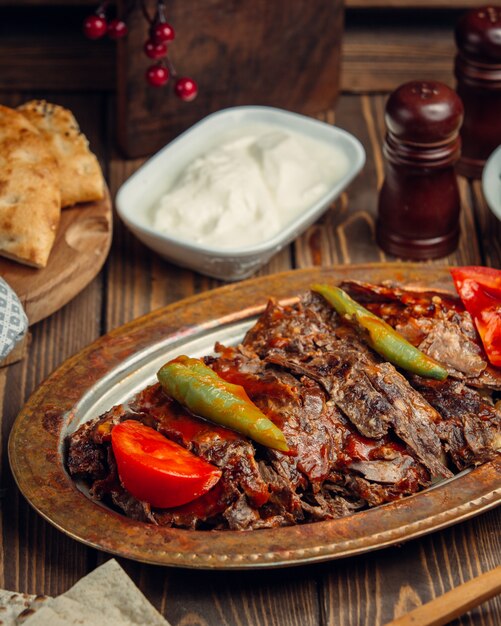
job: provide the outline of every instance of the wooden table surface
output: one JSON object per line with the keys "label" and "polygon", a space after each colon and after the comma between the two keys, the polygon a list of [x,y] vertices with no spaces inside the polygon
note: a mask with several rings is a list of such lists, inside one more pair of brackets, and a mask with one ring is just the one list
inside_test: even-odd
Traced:
{"label": "wooden table surface", "polygon": [[[382,624],[500,564],[500,520],[499,509],[410,543],[353,558],[282,570],[227,573],[169,569],[119,560],[138,586],[174,626],[211,625],[310,626],[325,625],[354,626]],[[98,277],[68,305],[32,328],[32,339],[25,359],[0,370],[0,397],[2,405],[2,451],[0,539],[0,588],[56,595],[63,592],[94,567],[108,559],[109,555],[86,547],[66,537],[32,510],[14,484],[5,450],[9,432],[18,411],[37,385],[67,358],[104,333],[136,317],[190,295],[217,287],[221,283],[167,263],[144,247],[115,219],[114,238],[109,259]],[[382,154],[384,95],[343,95],[333,111],[321,117],[346,129],[361,139],[367,152],[367,163],[362,173],[322,219],[276,257],[259,273],[264,274],[316,265],[349,264],[390,260],[374,244],[374,222],[378,189],[384,176]],[[43,93],[47,98],[72,108],[101,162],[112,193],[141,165],[142,160],[125,161],[114,149],[114,100],[109,94]],[[438,264],[484,264],[501,268],[501,225],[486,207],[478,182],[459,181],[463,200],[461,244],[455,253]],[[453,623],[492,626],[501,623],[501,600],[497,597]],[[1,101],[12,106],[39,93],[8,93]]]}

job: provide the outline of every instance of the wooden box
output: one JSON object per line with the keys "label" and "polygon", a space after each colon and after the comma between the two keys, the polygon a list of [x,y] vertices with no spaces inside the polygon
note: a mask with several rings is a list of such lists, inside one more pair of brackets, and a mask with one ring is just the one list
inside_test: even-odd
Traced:
{"label": "wooden box", "polygon": [[[135,157],[152,154],[181,132],[211,112],[230,106],[250,104],[270,105],[307,114],[315,114],[333,106],[339,91],[341,42],[343,27],[343,0],[170,0],[167,4],[168,20],[176,30],[176,38],[169,48],[169,55],[179,75],[191,76],[199,85],[199,96],[191,103],[182,102],[174,95],[172,83],[160,88],[150,87],[145,80],[146,69],[153,63],[142,51],[148,35],[148,25],[138,5],[128,17],[129,36],[118,43],[118,145],[128,157]],[[146,0],[147,7],[152,15],[157,3],[153,0]]]}

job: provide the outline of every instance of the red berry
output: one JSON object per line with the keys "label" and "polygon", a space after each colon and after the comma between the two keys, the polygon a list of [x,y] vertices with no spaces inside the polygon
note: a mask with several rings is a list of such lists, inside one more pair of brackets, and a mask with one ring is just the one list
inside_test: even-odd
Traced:
{"label": "red berry", "polygon": [[167,54],[168,49],[166,44],[162,42],[156,43],[150,39],[146,41],[144,47],[144,51],[147,56],[152,59],[159,59],[165,57]]}
{"label": "red berry", "polygon": [[176,94],[181,100],[189,102],[195,99],[198,93],[198,87],[196,83],[193,79],[186,77],[182,77],[176,81],[174,89]]}
{"label": "red berry", "polygon": [[106,34],[107,30],[107,23],[105,18],[99,15],[90,15],[84,20],[83,29],[85,36],[91,39],[98,39],[102,37]]}
{"label": "red berry", "polygon": [[107,32],[109,37],[113,39],[119,39],[124,37],[128,34],[128,29],[126,24],[123,20],[115,19],[108,24]]}
{"label": "red berry", "polygon": [[169,42],[175,39],[175,32],[172,26],[165,22],[160,22],[154,26],[151,34],[152,38],[155,42]]}
{"label": "red berry", "polygon": [[148,82],[151,86],[160,87],[166,84],[169,78],[169,71],[165,66],[161,65],[154,65],[149,67],[146,74],[146,78]]}

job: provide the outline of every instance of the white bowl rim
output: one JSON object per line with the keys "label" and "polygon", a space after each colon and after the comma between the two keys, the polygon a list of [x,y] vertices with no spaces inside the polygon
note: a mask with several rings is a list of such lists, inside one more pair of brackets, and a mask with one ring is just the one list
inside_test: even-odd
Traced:
{"label": "white bowl rim", "polygon": [[[258,255],[274,249],[279,250],[301,226],[305,222],[313,215],[322,213],[324,206],[329,204],[346,188],[365,165],[366,155],[363,145],[356,137],[347,131],[336,126],[308,116],[279,108],[259,105],[243,105],[221,109],[206,116],[168,143],[151,157],[122,184],[116,195],[115,202],[118,214],[127,226],[132,230],[136,230],[149,237],[154,237],[159,241],[163,241],[173,246],[179,247],[206,255],[217,256],[222,259],[228,258],[235,259]],[[136,223],[125,215],[121,203],[121,199],[126,193],[129,186],[141,175],[145,168],[150,167],[152,163],[162,158],[165,151],[170,150],[200,127],[219,117],[235,113],[233,112],[256,113],[270,113],[279,117],[295,120],[300,124],[320,126],[326,127],[327,131],[343,138],[350,143],[356,156],[352,168],[331,187],[329,191],[303,213],[300,219],[291,220],[280,232],[258,244],[244,247],[222,249],[215,246],[202,245],[180,237],[172,237],[167,234],[158,232],[152,227]]]}
{"label": "white bowl rim", "polygon": [[501,145],[499,145],[492,153],[489,157],[482,172],[482,190],[488,206],[495,215],[501,220]]}

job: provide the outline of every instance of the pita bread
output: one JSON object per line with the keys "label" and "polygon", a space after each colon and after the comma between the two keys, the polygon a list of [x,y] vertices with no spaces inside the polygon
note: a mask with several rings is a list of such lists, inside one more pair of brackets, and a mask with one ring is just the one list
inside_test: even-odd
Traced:
{"label": "pita bread", "polygon": [[100,613],[103,619],[103,624],[126,624],[130,626],[169,626],[168,622],[160,615],[116,561],[111,559],[96,569],[90,574],[79,581],[62,596],[77,601],[85,606],[89,606]]}
{"label": "pita bread", "polygon": [[168,622],[159,614],[115,560],[111,559],[80,580],[65,593],[55,598],[14,593],[0,590],[0,622],[6,626],[17,626],[21,624],[28,626],[169,626]]}
{"label": "pita bread", "polygon": [[18,111],[0,105],[0,254],[25,264],[37,267],[45,267],[55,238],[60,216],[60,197],[57,164],[36,128]]}
{"label": "pita bread", "polygon": [[71,111],[61,106],[49,103],[43,100],[34,100],[21,105],[18,109],[39,131],[58,163],[61,195],[61,206],[65,207],[80,202],[88,202],[102,199],[104,195],[104,184],[101,169],[97,158],[89,149],[88,140],[80,130],[79,126]]}
{"label": "pita bread", "polygon": [[130,626],[129,622],[107,620],[105,616],[91,606],[72,600],[61,595],[59,597],[52,599],[32,615],[29,619],[24,622],[25,626]]}
{"label": "pita bread", "polygon": [[32,616],[37,609],[50,599],[49,597],[22,593],[17,593],[0,589],[0,621],[3,626],[17,626],[25,623],[27,619]]}

